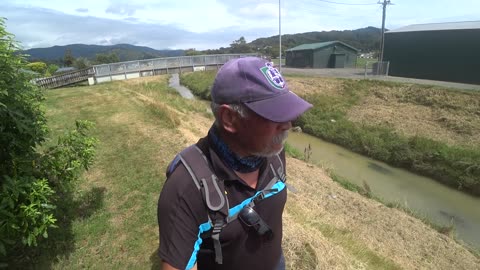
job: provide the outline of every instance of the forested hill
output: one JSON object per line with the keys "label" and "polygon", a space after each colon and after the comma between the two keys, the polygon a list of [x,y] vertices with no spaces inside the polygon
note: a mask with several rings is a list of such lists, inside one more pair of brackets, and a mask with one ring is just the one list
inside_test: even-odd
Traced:
{"label": "forested hill", "polygon": [[[288,49],[303,44],[310,43],[314,43],[338,40],[346,43],[364,52],[374,51],[380,49],[381,29],[373,27],[364,28],[353,30],[333,31],[311,32],[295,34],[290,34],[282,35],[282,49]],[[272,37],[256,39],[249,44],[253,47],[260,48],[264,48],[268,46],[278,47],[279,39],[278,41],[278,35]]]}
{"label": "forested hill", "polygon": [[121,44],[105,46],[99,45],[73,44],[62,46],[56,46],[45,48],[35,48],[23,51],[23,53],[30,55],[30,60],[56,61],[64,58],[66,51],[70,50],[71,54],[75,59],[80,57],[88,59],[95,59],[97,54],[108,54],[115,53],[121,61],[125,61],[143,59],[147,59],[160,57],[179,56],[184,55],[184,50],[158,50],[147,47],[127,44]]}
{"label": "forested hill", "polygon": [[[278,35],[269,37],[256,39],[248,44],[243,36],[238,40],[233,41],[230,47],[200,51],[194,49],[184,50],[158,50],[147,47],[127,44],[120,44],[107,46],[97,45],[73,44],[62,46],[55,46],[47,48],[34,48],[22,52],[30,56],[29,61],[43,61],[51,63],[57,63],[61,65],[69,65],[64,63],[66,55],[75,59],[83,58],[99,63],[103,63],[147,59],[161,57],[171,57],[187,55],[212,54],[237,53],[246,53],[257,52],[274,57],[278,55],[278,48],[279,42]],[[354,30],[312,32],[293,34],[288,34],[282,35],[282,50],[290,49],[299,45],[309,43],[314,43],[338,40],[346,43],[364,52],[367,52],[379,50],[380,45],[381,29],[373,27],[368,27]],[[107,57],[106,61],[99,61],[103,57]]]}

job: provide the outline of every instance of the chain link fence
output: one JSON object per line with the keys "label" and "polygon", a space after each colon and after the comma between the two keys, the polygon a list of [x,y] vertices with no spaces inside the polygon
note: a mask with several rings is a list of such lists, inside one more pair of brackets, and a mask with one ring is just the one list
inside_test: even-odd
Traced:
{"label": "chain link fence", "polygon": [[390,63],[388,61],[384,61],[382,62],[368,62],[365,64],[364,73],[364,77],[371,76],[388,76]]}

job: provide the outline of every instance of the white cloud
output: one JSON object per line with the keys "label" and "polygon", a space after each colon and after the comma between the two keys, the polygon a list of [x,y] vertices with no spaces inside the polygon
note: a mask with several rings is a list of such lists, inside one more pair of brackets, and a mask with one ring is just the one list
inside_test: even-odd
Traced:
{"label": "white cloud", "polygon": [[[82,0],[80,8],[78,2],[59,0],[3,0],[1,16],[8,18],[7,27],[26,47],[48,46],[73,43],[86,43],[93,44],[122,42],[147,46],[159,49],[166,48],[184,48],[211,49],[229,45],[233,41],[244,35],[248,42],[261,37],[278,36],[278,0],[185,0],[181,1],[169,0]],[[327,30],[350,30],[370,26],[381,27],[381,5],[357,6],[336,5],[314,0],[281,0],[282,20],[282,34],[288,34]],[[388,6],[386,26],[391,29],[415,23],[425,23],[466,20],[479,20],[480,0],[426,0],[422,1],[412,0],[396,0],[394,5]],[[370,2],[363,0],[345,0],[342,2],[359,3]]]}

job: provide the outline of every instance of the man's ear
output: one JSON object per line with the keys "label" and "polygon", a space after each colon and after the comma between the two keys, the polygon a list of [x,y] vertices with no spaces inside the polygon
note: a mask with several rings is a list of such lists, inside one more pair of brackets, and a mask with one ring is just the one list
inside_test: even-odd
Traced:
{"label": "man's ear", "polygon": [[229,105],[224,104],[219,107],[218,112],[219,123],[225,131],[227,131],[231,133],[235,133],[237,132],[239,116],[238,113],[231,109]]}

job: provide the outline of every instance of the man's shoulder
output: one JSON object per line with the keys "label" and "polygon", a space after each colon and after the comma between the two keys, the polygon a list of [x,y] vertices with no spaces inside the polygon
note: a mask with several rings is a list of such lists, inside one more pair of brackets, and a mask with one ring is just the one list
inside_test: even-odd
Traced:
{"label": "man's shoulder", "polygon": [[[194,189],[198,190],[198,186],[194,179],[196,172],[194,172],[195,168],[191,167],[199,167],[191,165],[197,165],[197,163],[203,162],[209,162],[208,159],[203,159],[204,151],[198,147],[198,143],[185,148],[176,155],[167,167],[166,174],[167,179],[165,185],[169,188],[174,188],[178,189],[180,188],[185,190],[190,189]],[[190,147],[191,151],[187,151]],[[206,167],[210,167],[205,163]],[[197,149],[191,149],[193,147]]]}

